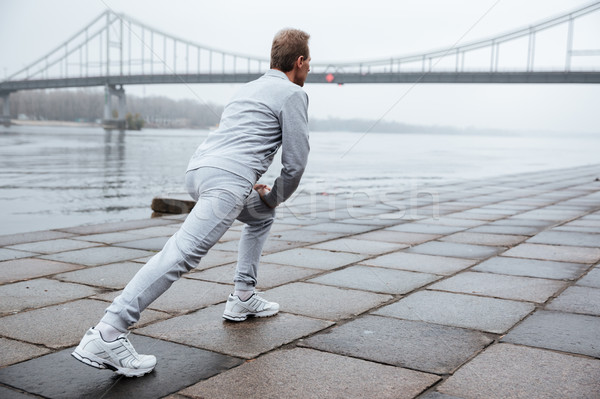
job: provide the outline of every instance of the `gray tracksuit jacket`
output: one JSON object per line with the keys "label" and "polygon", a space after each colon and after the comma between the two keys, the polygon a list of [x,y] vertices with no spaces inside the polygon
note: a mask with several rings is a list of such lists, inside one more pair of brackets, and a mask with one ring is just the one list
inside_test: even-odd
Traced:
{"label": "gray tracksuit jacket", "polygon": [[283,72],[271,69],[258,79],[244,85],[225,108],[218,129],[210,133],[204,142],[197,148],[188,165],[188,171],[201,167],[213,167],[223,169],[238,175],[255,184],[271,164],[278,149],[282,147],[282,163],[283,167],[270,192],[264,199],[271,207],[275,207],[289,198],[297,188],[306,165],[309,152],[308,110],[308,97],[301,87],[291,82]]}

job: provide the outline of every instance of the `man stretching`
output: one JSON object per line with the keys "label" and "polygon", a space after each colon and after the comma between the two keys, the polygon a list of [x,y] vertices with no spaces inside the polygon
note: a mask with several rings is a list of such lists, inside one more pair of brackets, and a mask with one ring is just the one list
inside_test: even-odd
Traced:
{"label": "man stretching", "polygon": [[[238,260],[234,279],[235,287],[226,304],[223,318],[234,321],[242,321],[250,317],[265,317],[275,315],[279,310],[279,305],[264,299],[254,292],[260,255],[275,216],[275,208],[290,197],[297,188],[305,168],[309,152],[307,108],[308,98],[302,87],[309,71],[310,58],[307,33],[293,29],[284,29],[276,34],[272,43],[270,69],[260,78],[244,85],[225,108],[218,129],[210,134],[198,148],[190,161],[186,174],[186,188],[197,203],[179,230],[168,240],[163,249],[148,261],[138,272],[108,308],[100,322],[86,332],[79,345],[72,354],[77,359],[96,368],[108,368],[124,376],[140,376],[152,371],[156,363],[155,356],[138,354],[127,338],[127,329],[139,320],[141,312],[164,292],[183,274],[193,269],[237,219],[245,224],[239,243]],[[271,188],[256,182],[269,167],[280,146],[282,150],[282,171]]]}

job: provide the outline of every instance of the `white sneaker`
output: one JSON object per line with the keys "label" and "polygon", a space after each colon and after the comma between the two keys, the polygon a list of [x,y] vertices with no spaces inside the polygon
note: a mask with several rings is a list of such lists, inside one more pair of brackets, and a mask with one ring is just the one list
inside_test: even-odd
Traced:
{"label": "white sneaker", "polygon": [[237,296],[230,294],[227,302],[225,311],[222,318],[233,321],[245,321],[249,316],[256,317],[265,317],[272,316],[278,313],[279,309],[279,304],[267,301],[261,297],[255,292],[248,300],[243,301]]}
{"label": "white sneaker", "polygon": [[127,337],[129,333],[123,333],[114,341],[106,342],[102,337],[99,331],[91,327],[86,333],[77,347],[72,354],[76,359],[86,364],[96,368],[103,369],[107,368],[114,371],[117,374],[129,377],[139,377],[152,371],[156,364],[156,360],[155,356],[138,354],[129,341]]}

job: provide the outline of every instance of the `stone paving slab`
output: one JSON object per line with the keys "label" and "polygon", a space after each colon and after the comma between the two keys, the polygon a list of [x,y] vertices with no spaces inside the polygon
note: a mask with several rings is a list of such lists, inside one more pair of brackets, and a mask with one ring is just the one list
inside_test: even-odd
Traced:
{"label": "stone paving slab", "polygon": [[275,224],[297,225],[301,226],[305,226],[315,224],[328,222],[330,221],[329,217],[325,216],[321,216],[317,217],[316,215],[306,216],[301,214],[295,215],[284,214],[278,210]]}
{"label": "stone paving slab", "polygon": [[162,250],[167,241],[169,240],[170,236],[165,237],[155,237],[123,242],[114,244],[117,247],[130,248],[157,252]]}
{"label": "stone paving slab", "polygon": [[371,255],[378,255],[394,251],[405,248],[408,246],[403,244],[374,241],[363,239],[345,238],[338,239],[310,246],[309,248],[316,249],[321,249],[339,252],[346,252]]}
{"label": "stone paving slab", "polygon": [[57,229],[58,231],[73,234],[85,235],[94,234],[106,233],[145,228],[155,226],[166,225],[176,223],[177,221],[168,219],[156,218],[150,219],[143,219],[109,223],[74,227],[71,228]]}
{"label": "stone paving slab", "polygon": [[598,266],[591,270],[582,278],[577,282],[577,285],[587,286],[589,287],[600,288],[600,267]]}
{"label": "stone paving slab", "polygon": [[54,279],[95,286],[113,289],[123,289],[131,279],[143,265],[133,262],[123,262],[102,266],[92,267],[71,272],[58,274],[53,276]]}
{"label": "stone paving slab", "polygon": [[322,223],[300,228],[298,231],[304,232],[308,230],[309,231],[315,231],[336,233],[351,234],[358,234],[363,233],[380,228],[377,226],[373,226],[361,224],[333,223]]}
{"label": "stone paving slab", "polygon": [[[280,350],[266,355],[256,360],[197,384],[182,391],[186,397],[232,399],[244,398],[287,399],[324,398],[341,399],[353,398],[411,399],[438,381],[440,377],[411,370],[374,363],[309,349],[297,348],[289,350]],[[364,380],[368,375],[368,383]]]}
{"label": "stone paving slab", "polygon": [[476,353],[492,342],[491,338],[482,333],[458,328],[414,321],[401,320],[377,316],[364,316],[338,327],[333,328],[324,333],[315,335],[303,341],[302,345],[321,350],[407,368],[431,373],[442,374],[451,373]]}
{"label": "stone paving slab", "polygon": [[418,397],[420,399],[465,399],[454,396],[445,394],[434,391],[432,391]]}
{"label": "stone paving slab", "polygon": [[415,246],[407,250],[407,252],[418,253],[429,255],[439,255],[453,257],[472,259],[484,259],[497,254],[505,250],[505,247],[497,247],[478,245],[464,244],[448,242],[433,241]]}
{"label": "stone paving slab", "polygon": [[518,226],[498,225],[488,224],[469,229],[468,232],[481,233],[501,234],[512,235],[518,235],[533,236],[539,232],[542,229],[538,227],[522,226]]}
{"label": "stone paving slab", "polygon": [[503,253],[503,256],[559,261],[565,262],[586,263],[594,263],[600,260],[600,248],[595,248],[551,245],[523,243]]}
{"label": "stone paving slab", "polygon": [[14,390],[1,386],[0,387],[0,397],[4,399],[28,399],[37,398],[37,395],[35,398],[34,396],[22,393],[16,390]]}
{"label": "stone paving slab", "polygon": [[265,292],[265,296],[279,303],[282,311],[310,317],[335,321],[351,317],[364,312],[392,299],[390,295],[377,294],[363,291],[344,289],[316,284],[297,282],[278,287]]}
{"label": "stone paving slab", "polygon": [[536,219],[517,218],[511,217],[495,221],[492,223],[488,224],[488,226],[508,226],[531,227],[536,227],[542,230],[548,227],[552,226],[556,224],[556,222]]}
{"label": "stone paving slab", "polygon": [[94,243],[113,244],[121,242],[132,241],[139,239],[145,238],[145,236],[137,234],[133,234],[126,231],[124,232],[104,233],[87,235],[72,237],[73,240],[89,241]]}
{"label": "stone paving slab", "polygon": [[[212,248],[201,260],[195,267],[196,270],[203,270],[237,261],[237,253],[228,251],[222,251]],[[131,259],[132,263],[133,262],[144,264],[148,262],[157,253],[145,251],[145,252],[151,254],[140,258]]]}
{"label": "stone paving slab", "polygon": [[442,278],[432,274],[420,273],[367,266],[352,266],[342,270],[329,273],[310,280],[312,282],[340,287],[350,288],[388,294],[404,294]]}
{"label": "stone paving slab", "polygon": [[204,270],[216,266],[218,266],[238,261],[237,260],[237,253],[233,252],[222,251],[216,250],[210,250],[200,261],[196,268],[198,270]]}
{"label": "stone paving slab", "polygon": [[559,245],[566,245],[580,247],[591,247],[595,248],[600,247],[600,234],[588,233],[569,232],[549,230],[542,232],[527,240],[527,242],[532,243],[550,244]]}
{"label": "stone paving slab", "polygon": [[18,250],[7,248],[0,248],[0,262],[3,261],[18,259],[27,258],[34,256],[39,255],[39,253],[28,252],[20,250]]}
{"label": "stone paving slab", "polygon": [[315,232],[311,232],[303,231],[299,229],[294,229],[271,234],[267,243],[272,240],[276,240],[290,242],[315,243],[326,241],[344,236],[346,233],[332,232],[323,231]]}
{"label": "stone paving slab", "polygon": [[[185,313],[218,303],[225,302],[232,291],[232,287],[226,285],[190,279],[179,279],[162,295],[148,306],[148,309],[152,309],[173,314],[180,314]],[[122,291],[120,291],[97,295],[94,298],[112,302]]]}
{"label": "stone paving slab", "polygon": [[572,232],[587,233],[600,234],[600,226],[598,227],[583,227],[566,224],[564,225],[553,228],[554,231],[563,231]]}
{"label": "stone paving slab", "polygon": [[[495,204],[488,205],[466,211],[467,212],[475,213],[479,213],[496,215],[511,216],[516,215],[522,211],[532,209],[531,207],[517,206],[511,206],[508,204],[495,203]],[[494,199],[511,199],[513,195],[507,194],[508,195],[499,196]]]}
{"label": "stone paving slab", "polygon": [[46,230],[48,231],[38,231],[0,236],[0,246],[5,246],[31,242],[58,239],[69,237],[73,236],[73,234],[59,231]]}
{"label": "stone paving slab", "polygon": [[583,227],[600,228],[598,219],[589,219],[589,217],[594,215],[588,215],[588,216],[566,223],[558,227],[574,226],[577,227]]}
{"label": "stone paving slab", "polygon": [[[4,367],[13,364],[27,360],[49,353],[49,349],[27,343],[0,337],[0,367]],[[3,397],[0,391],[0,397]]]}
{"label": "stone paving slab", "polygon": [[378,241],[410,245],[414,245],[433,240],[442,236],[438,234],[411,233],[405,232],[401,232],[385,229],[366,233],[354,236],[354,239]]}
{"label": "stone paving slab", "polygon": [[341,208],[322,211],[314,213],[307,213],[306,216],[313,216],[320,220],[312,225],[321,224],[330,224],[337,223],[341,220],[353,219],[358,220],[368,220],[377,219],[385,211],[381,209],[375,209],[351,207],[341,207]]}
{"label": "stone paving slab", "polygon": [[388,228],[388,230],[410,233],[437,234],[444,235],[454,233],[460,231],[465,230],[465,227],[459,226],[448,226],[436,224],[412,223],[408,223]]}
{"label": "stone paving slab", "polygon": [[[300,280],[322,272],[321,270],[304,268],[266,263],[260,263],[259,270],[260,278],[258,282],[257,289],[262,290],[270,288],[294,281]],[[183,276],[186,278],[217,282],[224,284],[229,284],[233,285],[233,279],[236,268],[236,264],[229,264],[197,272],[189,273]]]}
{"label": "stone paving slab", "polygon": [[559,221],[572,219],[580,216],[586,211],[580,210],[561,210],[549,209],[539,208],[541,209],[532,210],[515,216],[515,218],[533,219],[537,219],[553,221]]}
{"label": "stone paving slab", "polygon": [[80,265],[66,263],[39,259],[17,259],[9,261],[0,262],[0,283],[6,283],[46,276],[58,273],[80,269],[84,267]]}
{"label": "stone paving slab", "polygon": [[442,238],[439,240],[443,241],[467,244],[497,246],[512,246],[524,241],[529,237],[518,235],[492,234],[465,232],[459,232]]}
{"label": "stone paving slab", "polygon": [[303,247],[311,244],[307,242],[290,241],[278,240],[267,240],[263,248],[263,255],[266,255],[272,253]]}
{"label": "stone paving slab", "polygon": [[37,308],[64,302],[89,296],[96,294],[100,290],[78,284],[60,282],[44,278],[37,279],[4,285],[0,286],[0,315],[4,315],[18,312],[26,309]]}
{"label": "stone paving slab", "polygon": [[449,217],[453,217],[461,219],[471,219],[481,221],[493,221],[504,218],[508,215],[505,214],[497,213],[490,212],[492,211],[484,212],[477,209],[473,210],[468,210],[460,212],[453,213],[446,215]]}
{"label": "stone paving slab", "polygon": [[501,341],[518,344],[586,355],[596,357],[600,357],[600,322],[600,317],[551,311],[537,311],[529,317],[506,335]]}
{"label": "stone paving slab", "polygon": [[[87,329],[97,324],[108,304],[105,302],[87,299],[83,299],[67,303],[38,309],[3,317],[0,326],[0,335],[7,337],[56,349],[77,344]],[[168,317],[165,313],[148,310],[143,313],[139,324],[143,325],[155,320]]]}
{"label": "stone paving slab", "polygon": [[534,259],[515,258],[500,256],[496,256],[485,261],[472,268],[473,271],[490,272],[492,273],[553,279],[559,279],[574,280],[580,277],[586,270],[588,266],[584,264],[538,260]]}
{"label": "stone paving slab", "polygon": [[424,219],[438,217],[440,208],[438,205],[417,205],[417,207],[412,207],[405,210],[401,210],[399,214],[402,216],[402,219],[408,222],[417,222]]}
{"label": "stone paving slab", "polygon": [[[270,253],[279,252],[286,250],[293,249],[298,247],[302,247],[312,244],[309,242],[294,241],[290,241],[275,239],[268,240],[263,247],[262,255],[265,255]],[[225,242],[216,244],[210,251],[214,250],[226,252],[233,252],[237,254],[239,246],[239,240],[232,240]],[[338,234],[334,234],[331,238],[337,238]]]}
{"label": "stone paving slab", "polygon": [[96,266],[124,261],[151,255],[150,251],[104,246],[106,247],[96,247],[47,255],[42,256],[39,258],[50,260],[84,265],[89,266]]}
{"label": "stone paving slab", "polygon": [[[512,202],[515,204],[519,205],[530,206],[534,208],[545,206],[554,201],[549,200],[545,200],[541,198],[531,196],[533,197],[523,198],[515,198]],[[538,192],[537,193],[541,192],[541,188]]]}
{"label": "stone paving slab", "polygon": [[494,399],[521,398],[525,399],[534,398],[556,399],[573,398],[596,398],[600,389],[600,360],[579,357],[539,349],[503,344],[498,344],[490,347],[459,370],[439,387],[437,391],[462,398],[485,398]]}
{"label": "stone paving slab", "polygon": [[[221,237],[218,242],[221,243],[230,241],[235,240],[239,240],[243,232],[239,231],[228,230],[228,231],[224,233]],[[270,232],[272,235],[274,232],[273,225]]]}
{"label": "stone paving slab", "polygon": [[130,340],[140,353],[153,353],[159,358],[155,370],[142,378],[117,378],[110,370],[99,370],[82,364],[70,355],[74,347],[9,367],[0,369],[0,382],[48,398],[72,399],[89,398],[159,398],[182,389],[200,380],[208,378],[240,364],[242,360],[195,348],[142,336],[130,335]]}
{"label": "stone paving slab", "polygon": [[541,303],[546,301],[557,292],[565,287],[566,283],[560,281],[526,277],[508,276],[488,273],[474,272],[464,272],[445,280],[427,287],[430,289],[495,297],[500,298],[527,301]]}
{"label": "stone paving slab", "polygon": [[532,304],[501,299],[432,291],[419,291],[408,296],[395,303],[386,306],[374,312],[373,314],[410,320],[421,321],[466,328],[500,334],[505,332],[534,310],[534,305]]}
{"label": "stone paving slab", "polygon": [[430,225],[435,225],[452,226],[468,228],[475,227],[487,223],[486,221],[477,220],[471,219],[463,219],[452,217],[446,216],[442,216],[438,218],[433,218],[420,220],[416,222]]}
{"label": "stone paving slab", "polygon": [[361,261],[368,256],[363,255],[326,251],[313,249],[301,248],[289,250],[267,255],[262,257],[262,261],[272,263],[294,266],[328,270],[333,269]]}
{"label": "stone paving slab", "polygon": [[354,218],[338,220],[336,221],[337,223],[359,225],[365,225],[383,227],[393,226],[398,224],[401,218],[397,215],[392,213],[384,213],[386,214],[376,215],[375,217],[367,219],[358,219]]}
{"label": "stone paving slab", "polygon": [[136,330],[137,333],[184,344],[242,358],[251,359],[271,350],[298,339],[326,328],[334,323],[290,314],[281,313],[269,318],[250,319],[242,323],[231,322],[225,321],[222,317],[225,304],[212,306],[190,314],[155,323],[149,326]]}
{"label": "stone paving slab", "polygon": [[42,254],[49,254],[74,250],[97,246],[98,244],[66,238],[64,239],[59,239],[20,244],[10,246],[7,248],[15,249],[21,251],[27,251]]}
{"label": "stone paving slab", "polygon": [[141,264],[145,264],[157,253],[153,253],[152,255],[139,258],[136,258],[129,261]]}
{"label": "stone paving slab", "polygon": [[361,264],[398,269],[427,273],[446,275],[452,274],[469,267],[476,263],[476,260],[456,258],[452,257],[434,256],[414,253],[400,252],[390,254],[363,261]]}
{"label": "stone paving slab", "polygon": [[[271,232],[271,234],[289,230],[293,230],[298,228],[302,226],[300,226],[292,224],[285,224],[278,221],[271,226],[270,234]],[[228,232],[233,232],[231,228]],[[227,234],[226,232],[225,237]],[[240,237],[235,237],[238,238]]]}
{"label": "stone paving slab", "polygon": [[546,307],[547,310],[551,310],[600,316],[600,289],[596,288],[576,286],[573,286],[568,288],[556,298],[548,305]]}
{"label": "stone paving slab", "polygon": [[179,230],[182,224],[183,223],[171,223],[173,224],[162,225],[137,229],[129,230],[125,231],[128,233],[148,237],[169,237]]}

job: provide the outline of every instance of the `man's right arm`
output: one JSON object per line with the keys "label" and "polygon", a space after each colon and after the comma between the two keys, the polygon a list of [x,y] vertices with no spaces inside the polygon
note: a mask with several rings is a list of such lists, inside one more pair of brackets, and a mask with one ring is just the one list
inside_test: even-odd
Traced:
{"label": "man's right arm", "polygon": [[308,97],[304,91],[299,90],[294,92],[286,101],[281,111],[280,118],[282,130],[282,163],[283,167],[281,171],[280,176],[276,179],[270,192],[262,197],[263,201],[269,206],[274,208],[289,198],[297,188],[305,169],[310,149],[309,142],[308,119]]}

